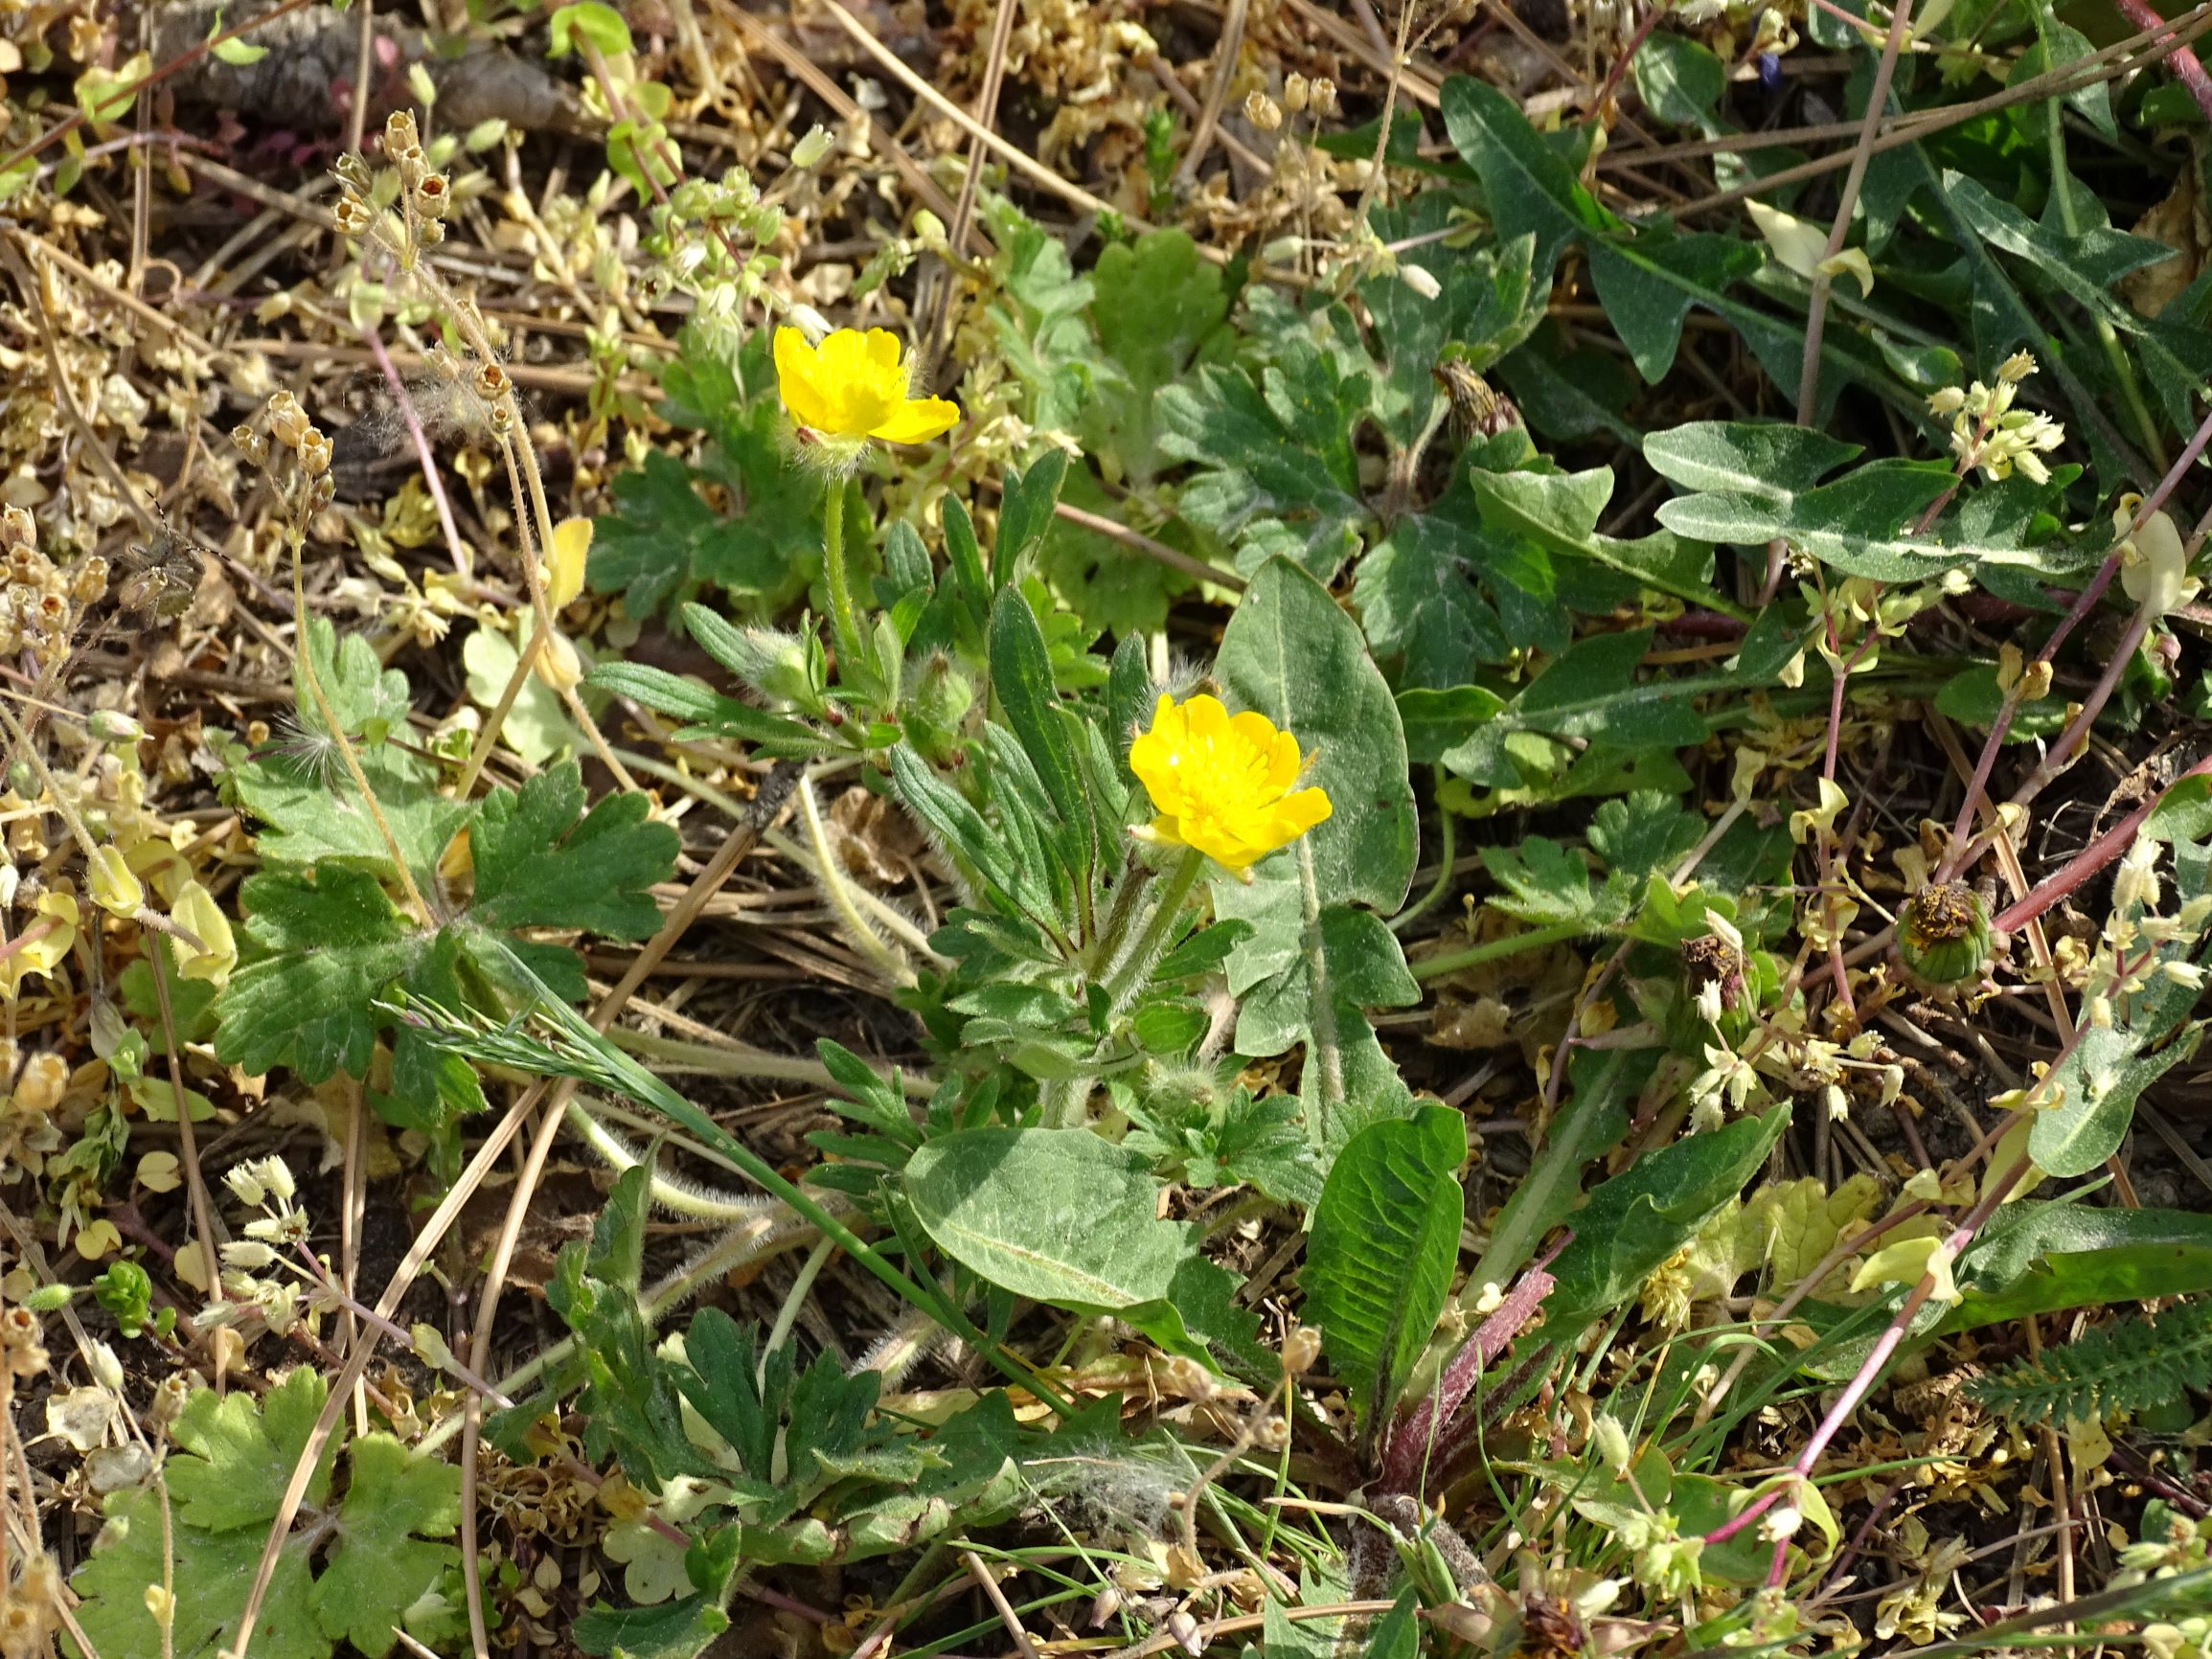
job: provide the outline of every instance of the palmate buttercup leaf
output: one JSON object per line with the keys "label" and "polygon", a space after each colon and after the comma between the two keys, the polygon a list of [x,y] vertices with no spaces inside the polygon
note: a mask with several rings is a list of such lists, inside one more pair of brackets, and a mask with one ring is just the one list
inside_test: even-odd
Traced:
{"label": "palmate buttercup leaf", "polygon": [[[269,1523],[328,1395],[321,1375],[305,1366],[286,1373],[261,1400],[243,1389],[220,1398],[204,1387],[188,1398],[174,1430],[180,1450],[167,1465],[171,1508],[166,1533],[161,1496],[148,1487],[116,1494],[107,1500],[108,1524],[71,1586],[83,1601],[77,1616],[102,1654],[175,1652],[179,1659],[210,1659],[227,1648],[245,1605]],[[459,1551],[446,1541],[459,1520],[459,1471],[447,1463],[409,1449],[385,1434],[370,1434],[346,1447],[344,1487],[328,1529],[295,1534],[284,1548],[253,1637],[253,1650],[285,1659],[329,1659],[341,1640],[368,1659],[380,1659],[398,1646],[397,1625],[424,1642],[444,1641],[458,1627],[459,1604],[438,1594],[448,1579],[457,1594]],[[309,1507],[327,1508],[343,1431],[324,1447],[306,1496]],[[147,1602],[146,1587],[173,1582],[176,1599],[167,1644]]]}
{"label": "palmate buttercup leaf", "polygon": [[[389,1018],[373,1005],[396,982],[433,1001],[460,998],[455,963],[472,936],[516,930],[579,930],[627,940],[646,936],[659,923],[650,888],[668,874],[677,848],[673,830],[647,821],[650,805],[643,796],[611,796],[585,812],[580,768],[573,761],[536,775],[519,791],[496,790],[479,804],[468,833],[474,883],[472,902],[434,933],[403,914],[371,873],[331,860],[307,871],[266,870],[242,884],[243,935],[258,954],[239,969],[216,1005],[217,1054],[259,1074],[283,1066],[314,1083],[338,1072],[362,1077]],[[400,1115],[413,1127],[448,1124],[454,1107],[423,1056],[407,1054],[404,1040],[393,1085]],[[550,981],[570,995],[582,994],[581,965],[563,946],[517,941]],[[471,1088],[456,1098],[473,1107],[482,1096]]]}

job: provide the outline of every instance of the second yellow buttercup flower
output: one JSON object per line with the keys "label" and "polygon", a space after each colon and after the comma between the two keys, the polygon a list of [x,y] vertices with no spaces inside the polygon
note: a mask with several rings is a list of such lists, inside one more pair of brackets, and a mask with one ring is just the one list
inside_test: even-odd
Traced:
{"label": "second yellow buttercup flower", "polygon": [[1322,787],[1296,788],[1305,764],[1296,739],[1255,712],[1231,715],[1217,698],[1200,693],[1179,704],[1165,693],[1157,701],[1151,729],[1133,740],[1129,763],[1146,788],[1157,816],[1142,833],[1156,841],[1190,846],[1239,875],[1263,857],[1331,817],[1333,806]]}
{"label": "second yellow buttercup flower", "polygon": [[799,427],[817,438],[853,446],[872,439],[900,443],[922,443],[947,431],[960,418],[958,406],[944,398],[911,397],[913,368],[897,335],[885,330],[837,330],[825,336],[818,346],[810,345],[800,330],[786,326],[775,332],[774,351],[780,396]]}

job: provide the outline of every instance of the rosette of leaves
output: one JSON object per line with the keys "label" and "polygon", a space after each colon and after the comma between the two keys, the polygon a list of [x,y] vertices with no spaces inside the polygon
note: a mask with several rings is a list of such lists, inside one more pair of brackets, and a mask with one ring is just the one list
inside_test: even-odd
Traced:
{"label": "rosette of leaves", "polygon": [[394,1125],[425,1130],[448,1159],[457,1118],[484,1104],[480,1084],[466,1062],[437,1054],[374,1006],[390,987],[446,1007],[502,1008],[474,955],[485,936],[500,936],[559,994],[578,1002],[587,993],[581,959],[562,940],[588,933],[620,940],[645,939],[660,924],[650,888],[672,873],[678,838],[670,827],[650,823],[644,795],[611,795],[587,809],[581,771],[572,761],[466,804],[440,793],[435,763],[399,742],[409,699],[404,675],[381,668],[366,642],[316,621],[307,630],[326,693],[355,749],[401,856],[433,915],[409,915],[389,891],[397,879],[389,849],[344,769],[325,762],[335,744],[303,693],[295,740],[235,764],[226,784],[233,800],[259,822],[262,869],[241,885],[241,966],[213,1006],[217,1057],[258,1076],[283,1066],[309,1085],[342,1072],[368,1079],[378,1110]]}
{"label": "rosette of leaves", "polygon": [[915,997],[935,1049],[947,1066],[972,1077],[1005,1066],[1022,1079],[1066,1080],[1121,1068],[1146,1056],[1180,1056],[1204,1034],[1206,1016],[1187,989],[1195,978],[1217,968],[1246,928],[1220,925],[1170,947],[1138,985],[1108,991],[1106,960],[1134,924],[1152,879],[1132,857],[1128,830],[1137,812],[1133,784],[1106,733],[1132,730],[1146,705],[1150,685],[1137,643],[1127,643],[1113,662],[1105,709],[1083,714],[1056,693],[1045,633],[1020,590],[1005,588],[991,612],[987,658],[1000,716],[983,722],[957,775],[945,775],[908,743],[890,757],[894,788],[957,871],[966,898],[931,941],[951,966],[924,976]]}
{"label": "rosette of leaves", "polygon": [[571,1392],[584,1416],[587,1455],[616,1461],[635,1488],[651,1498],[683,1494],[693,1537],[689,1550],[666,1540],[637,1541],[670,1556],[664,1579],[684,1592],[647,1608],[597,1607],[578,1623],[577,1639],[587,1652],[697,1653],[728,1625],[723,1609],[741,1565],[855,1561],[920,1545],[961,1526],[985,1527],[1009,1516],[1028,1495],[1015,1461],[1023,1442],[1002,1391],[933,1429],[912,1434],[875,1413],[881,1375],[866,1368],[848,1375],[830,1354],[801,1367],[787,1342],[764,1354],[756,1330],[714,1307],[699,1311],[677,1338],[657,1338],[643,1308],[641,1275],[648,1212],[648,1173],[640,1165],[620,1177],[588,1242],[564,1246],[546,1298],[578,1339],[536,1396],[489,1420],[487,1432],[518,1462],[534,1462],[531,1428]]}

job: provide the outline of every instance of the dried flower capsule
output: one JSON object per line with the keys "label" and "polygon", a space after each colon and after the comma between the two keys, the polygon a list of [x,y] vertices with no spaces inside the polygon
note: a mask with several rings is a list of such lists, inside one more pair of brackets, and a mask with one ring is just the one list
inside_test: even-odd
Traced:
{"label": "dried flower capsule", "polygon": [[191,1387],[182,1375],[171,1375],[155,1387],[148,1413],[157,1426],[165,1427],[179,1418],[190,1398]]}
{"label": "dried flower capsule", "polygon": [[1336,88],[1332,79],[1324,77],[1313,79],[1310,88],[1310,105],[1316,115],[1324,117],[1334,115],[1337,106]]}
{"label": "dried flower capsule", "polygon": [[372,171],[366,160],[356,152],[350,152],[340,156],[333,165],[332,170],[342,182],[355,191],[366,193],[372,190],[374,181]]}
{"label": "dried flower capsule", "polygon": [[357,197],[349,194],[341,197],[333,210],[334,226],[342,236],[355,237],[367,234],[374,221],[372,210]]}
{"label": "dried flower capsule", "polygon": [[271,396],[267,407],[270,435],[286,447],[296,449],[305,435],[311,427],[303,408],[289,391],[279,391]]}
{"label": "dried flower capsule", "polygon": [[34,522],[28,511],[18,505],[10,505],[0,511],[0,549],[29,548],[34,545],[35,537]]}
{"label": "dried flower capsule", "polygon": [[298,445],[300,464],[310,478],[317,477],[328,471],[332,457],[332,448],[330,439],[317,428],[309,427],[303,436]]}
{"label": "dried flower capsule", "polygon": [[96,602],[105,595],[108,586],[109,567],[104,556],[93,555],[76,564],[69,574],[69,597],[80,605],[88,605]]}
{"label": "dried flower capsule", "polygon": [[1919,980],[1935,988],[1955,988],[1978,978],[1991,962],[1992,937],[1986,907],[1972,888],[1960,880],[1927,886],[1907,900],[1899,917],[1896,932],[1897,952],[1904,966]]}
{"label": "dried flower capsule", "polygon": [[383,140],[386,156],[396,158],[420,148],[418,128],[412,111],[397,109],[388,114]]}
{"label": "dried flower capsule", "polygon": [[1302,74],[1293,73],[1286,79],[1282,102],[1288,112],[1294,115],[1302,112],[1308,107],[1310,99],[1310,83]]}
{"label": "dried flower capsule", "polygon": [[1255,90],[1247,97],[1244,106],[1245,115],[1254,126],[1265,132],[1272,132],[1280,128],[1283,119],[1283,109],[1263,92]]}
{"label": "dried flower capsule", "polygon": [[257,466],[265,466],[268,453],[266,439],[245,422],[233,428],[231,435],[234,444],[250,463]]}

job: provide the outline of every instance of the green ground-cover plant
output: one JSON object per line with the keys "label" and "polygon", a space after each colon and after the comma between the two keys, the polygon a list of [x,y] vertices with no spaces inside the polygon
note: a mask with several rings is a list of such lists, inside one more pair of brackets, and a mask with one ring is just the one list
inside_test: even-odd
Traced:
{"label": "green ground-cover plant", "polygon": [[[554,50],[582,57],[661,291],[687,297],[655,417],[612,396],[614,322],[594,324],[596,419],[627,410],[633,447],[596,523],[555,518],[532,424],[480,313],[429,256],[462,221],[411,118],[340,167],[335,226],[446,339],[425,356],[482,428],[520,577],[465,647],[470,713],[423,734],[416,677],[309,612],[306,547],[335,501],[329,438],[283,393],[236,440],[277,501],[298,633],[290,720],[266,741],[217,738],[222,802],[251,826],[256,865],[225,907],[140,816],[139,732],[88,719],[77,779],[8,715],[22,815],[63,823],[26,928],[0,944],[11,995],[121,939],[142,955],[89,1014],[99,1104],[54,1127],[69,1068],[25,1067],[21,1135],[67,1239],[121,1176],[131,1114],[172,1121],[193,1180],[196,1312],[121,1261],[88,1286],[125,1336],[175,1347],[354,1322],[342,1361],[247,1393],[171,1395],[75,1579],[82,1648],[191,1655],[488,1645],[486,1589],[440,1441],[340,1425],[375,1344],[394,1334],[486,1419],[452,1414],[470,1470],[586,1473],[612,1515],[600,1589],[571,1633],[583,1651],[695,1659],[797,1572],[886,1561],[872,1644],[968,1645],[934,1609],[946,1573],[1016,1564],[1045,1590],[981,1627],[1081,1616],[1140,1652],[1201,1648],[1200,1613],[1273,1653],[1814,1652],[1898,1639],[1941,1653],[1964,1551],[1920,1520],[2036,1459],[2059,1517],[2073,1641],[2138,1637],[2165,1659],[2203,1653],[2203,1530],[2172,1506],[2146,1512],[2088,1587],[2083,1481],[2132,1432],[2184,1442],[2204,1384],[2212,1218],[2132,1197],[2128,1137],[2199,1050],[2212,875],[2209,766],[2143,759],[2207,706],[2190,493],[2212,360],[2202,273],[2149,312],[2120,295],[2168,257],[2077,176],[2155,149],[2148,40],[2105,52],[2047,7],[1975,4],[1899,13],[1648,14],[1583,120],[1559,120],[1469,74],[1292,156],[1377,156],[1331,224],[1238,250],[1097,214],[1086,245],[999,176],[971,175],[956,225],[920,214],[848,291],[863,328],[829,328],[770,254],[832,143],[801,140],[778,182],[684,180],[665,87],[606,7],[557,12]],[[541,1288],[557,1343],[503,1378],[487,1363],[517,1227],[496,1239],[470,1359],[342,1285],[289,1193],[217,1257],[184,1057],[306,1092],[347,1078],[423,1158],[443,1228],[541,1103],[516,1166],[535,1183],[564,1124],[612,1179]],[[763,845],[815,889],[849,988],[900,1016],[912,1074],[826,1038],[812,1057],[719,1049],[613,1022],[718,885]],[[1847,184],[1758,137],[1734,94],[1796,32],[1851,62]],[[1621,189],[1608,121],[1624,82],[1722,193],[1657,213]],[[697,1078],[721,1068],[823,1089],[827,1111],[770,1157]],[[2088,754],[2142,775],[2064,852],[2027,831]],[[1950,1367],[1967,1337],[2003,1357],[1954,1393],[1992,1420],[1914,1427],[1896,1377]],[[1144,202],[1163,221],[1186,201],[1165,105],[1143,125]],[[843,1365],[800,1321],[841,1267],[856,1336]],[[1247,102],[1239,147],[1326,102],[1304,78]],[[823,802],[912,832],[897,881]],[[1879,1534],[1903,1571],[1859,1623],[1843,1596]],[[725,1279],[775,1260],[774,1320],[739,1318]],[[645,945],[602,1002],[578,953],[592,939]],[[1468,1081],[1418,1040],[1460,1030],[1494,1057]],[[705,1237],[656,1283],[655,1208]],[[921,361],[934,337],[970,370],[941,398]]]}

